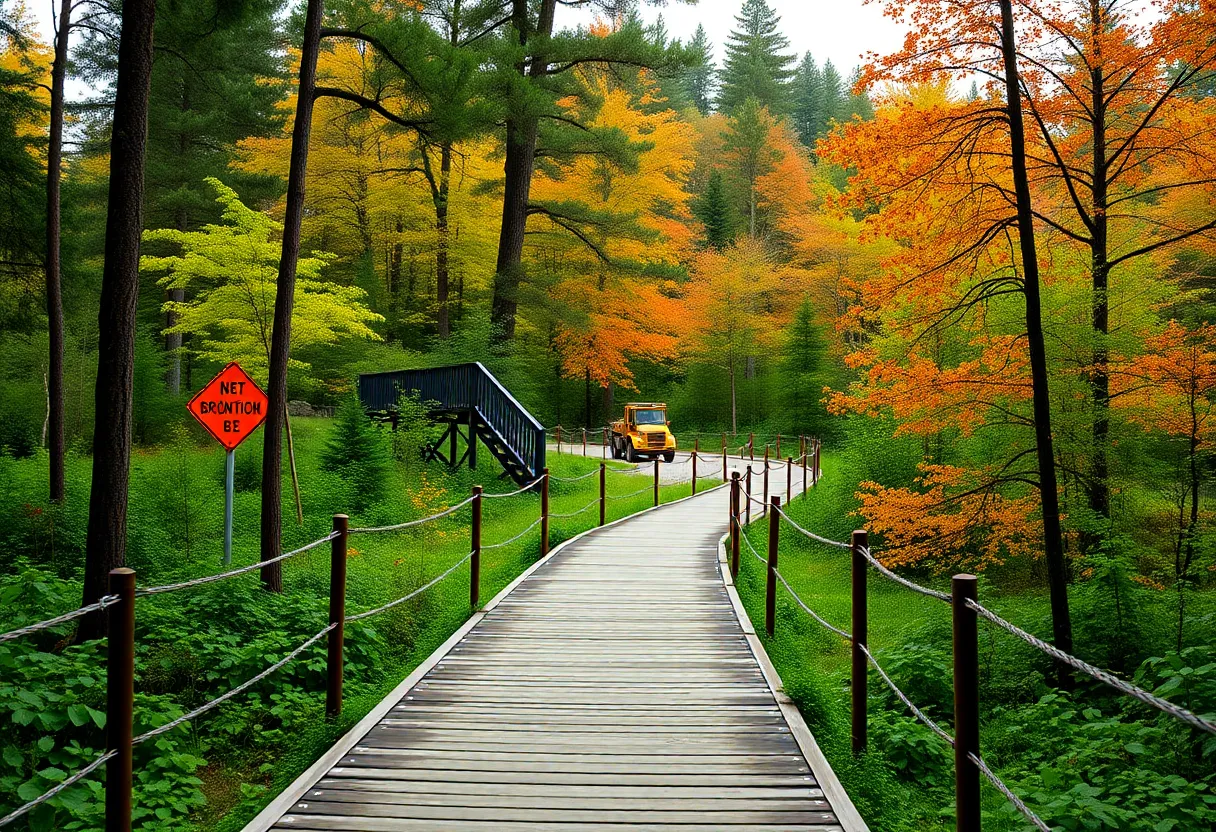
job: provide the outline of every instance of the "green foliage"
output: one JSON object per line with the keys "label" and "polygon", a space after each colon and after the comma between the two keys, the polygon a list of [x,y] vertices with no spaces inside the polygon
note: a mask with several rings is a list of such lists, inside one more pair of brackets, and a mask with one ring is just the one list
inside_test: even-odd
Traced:
{"label": "green foliage", "polygon": [[[207,180],[223,208],[222,223],[206,225],[201,230],[185,232],[169,228],[144,232],[145,241],[172,244],[180,249],[181,255],[141,256],[141,270],[164,274],[159,283],[166,288],[186,290],[195,294],[191,300],[166,302],[165,309],[177,316],[177,323],[165,331],[193,335],[191,349],[202,358],[219,363],[240,360],[250,372],[265,372],[269,362],[270,338],[279,262],[281,225],[263,213],[246,207],[232,189],[213,178]],[[321,279],[321,270],[333,257],[322,252],[299,259],[292,319],[292,350],[335,343],[348,336],[375,340],[379,338],[369,325],[384,318],[363,306],[364,291]],[[308,369],[298,358],[291,361],[297,369]]]}
{"label": "green foliage", "polygon": [[708,115],[713,104],[714,80],[716,69],[713,57],[713,47],[703,26],[699,24],[688,47],[694,62],[681,76],[682,85],[688,98],[702,115]]}
{"label": "green foliage", "polygon": [[797,57],[784,51],[789,48],[789,41],[779,32],[780,18],[765,0],[746,0],[735,18],[736,26],[729,35],[718,95],[718,108],[724,112],[732,112],[751,97],[777,113],[787,112],[789,97],[789,83],[794,74],[792,66]]}
{"label": "green foliage", "polygon": [[704,246],[721,250],[729,246],[734,240],[733,214],[721,170],[715,169],[711,173],[704,192],[692,203],[692,211],[705,228]]}
{"label": "green foliage", "polygon": [[800,304],[788,329],[783,361],[779,377],[785,416],[785,431],[797,434],[823,436],[830,430],[829,418],[823,403],[824,396],[827,344],[815,319],[815,309],[809,298]]}
{"label": "green foliage", "polygon": [[357,398],[348,396],[338,408],[330,439],[321,455],[321,469],[336,473],[354,486],[355,507],[361,510],[381,497],[387,485],[387,473],[390,457],[383,431],[371,423]]}
{"label": "green foliage", "polygon": [[421,402],[417,394],[402,394],[397,402],[395,419],[391,439],[393,458],[409,467],[419,466],[423,458],[423,451],[430,440],[433,429],[433,421],[428,417],[429,410],[425,403]]}

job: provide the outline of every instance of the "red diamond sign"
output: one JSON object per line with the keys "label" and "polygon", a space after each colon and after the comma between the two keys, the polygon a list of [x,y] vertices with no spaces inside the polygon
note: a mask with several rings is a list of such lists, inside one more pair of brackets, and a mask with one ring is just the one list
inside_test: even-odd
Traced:
{"label": "red diamond sign", "polygon": [[233,362],[228,365],[189,401],[187,409],[229,452],[234,449],[260,426],[266,419],[268,404],[267,396],[241,368],[237,363]]}

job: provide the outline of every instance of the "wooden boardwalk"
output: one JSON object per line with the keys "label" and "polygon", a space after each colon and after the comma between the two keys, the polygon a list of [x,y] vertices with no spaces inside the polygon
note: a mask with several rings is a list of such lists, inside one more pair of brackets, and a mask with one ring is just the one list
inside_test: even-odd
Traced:
{"label": "wooden boardwalk", "polygon": [[774,677],[748,623],[740,621],[734,590],[723,579],[718,546],[726,525],[726,490],[717,490],[598,529],[563,546],[496,599],[323,759],[246,829],[252,830],[551,830],[674,829],[689,830],[864,830],[790,703],[773,690]]}

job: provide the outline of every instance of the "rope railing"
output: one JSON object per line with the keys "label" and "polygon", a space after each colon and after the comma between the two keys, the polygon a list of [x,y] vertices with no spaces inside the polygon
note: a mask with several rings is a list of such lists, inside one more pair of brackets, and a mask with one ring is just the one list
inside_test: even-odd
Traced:
{"label": "rope railing", "polygon": [[542,515],[535,520],[526,528],[514,536],[504,541],[494,544],[484,545],[480,548],[484,551],[501,548],[511,544],[522,538],[549,516],[552,515]]}
{"label": "rope railing", "polygon": [[6,642],[69,622],[94,612],[103,610],[120,600],[118,595],[105,595],[96,602],[47,620],[25,626],[0,635],[0,643]]}
{"label": "rope railing", "polygon": [[333,533],[313,541],[303,546],[270,559],[221,573],[172,584],[150,587],[137,590],[137,596],[142,597],[176,591],[210,583],[241,575],[266,566],[284,561],[302,553],[306,552],[334,539],[337,533]]}
{"label": "rope railing", "polygon": [[343,618],[344,623],[350,623],[377,615],[414,598],[442,581],[463,565],[471,560],[474,553],[470,552],[434,579],[403,596],[378,607],[360,613],[348,615]]}
{"label": "rope railing", "polygon": [[966,606],[983,618],[1060,662],[1082,672],[1124,694],[1153,707],[1191,726],[1216,735],[1216,724],[1187,710],[1121,679],[1054,646],[1010,623],[972,599],[967,599]]}
{"label": "rope railing", "polygon": [[41,795],[31,800],[0,818],[0,828],[21,817],[38,806],[52,799],[60,793],[88,776],[117,755],[117,751],[109,751],[96,759],[81,769],[69,776]]}
{"label": "rope railing", "polygon": [[996,789],[1033,825],[1041,832],[1054,832],[1051,828],[1043,821],[992,771],[981,757],[969,751],[967,757],[978,769],[990,783]]}
{"label": "rope railing", "polygon": [[627,494],[615,495],[610,494],[606,495],[607,499],[612,500],[618,500],[630,498],[653,490],[651,485],[647,485],[646,487]]}
{"label": "rope railing", "polygon": [[561,519],[573,517],[579,515],[600,504],[601,500],[597,497],[583,507],[573,512],[561,513],[551,513],[549,516],[556,519]]}
{"label": "rope railing", "polygon": [[582,475],[571,477],[559,477],[550,475],[550,480],[553,482],[570,483],[577,482],[598,474],[598,469],[594,469]]}
{"label": "rope railing", "polygon": [[486,499],[494,499],[507,498],[517,496],[531,490],[541,483],[546,481],[549,476],[547,472],[542,474],[532,481],[511,492],[501,493],[483,493],[481,496]]}
{"label": "rope railing", "polygon": [[359,534],[393,532],[426,524],[450,515],[473,502],[475,498],[471,496],[464,500],[444,510],[426,517],[397,524],[374,527],[353,528],[348,531],[353,534]]}
{"label": "rope railing", "polygon": [[954,738],[918,708],[909,698],[893,681],[870,651],[867,646],[861,644],[860,648],[873,668],[896,696],[912,713],[919,720],[945,741],[953,748],[955,744]]}

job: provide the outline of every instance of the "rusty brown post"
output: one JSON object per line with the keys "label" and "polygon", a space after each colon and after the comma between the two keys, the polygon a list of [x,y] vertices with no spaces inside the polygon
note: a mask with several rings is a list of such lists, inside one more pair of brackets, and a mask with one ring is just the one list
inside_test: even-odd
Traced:
{"label": "rusty brown post", "polygon": [[767,516],[768,512],[769,496],[769,478],[770,474],[769,469],[769,448],[766,443],[764,455],[763,491],[762,500],[762,514]]}
{"label": "rusty brown post", "polygon": [[654,472],[653,495],[653,503],[655,506],[659,506],[660,474],[660,461],[657,456],[654,460]]}
{"label": "rusty brown post", "polygon": [[584,427],[582,430],[582,453],[585,458],[587,454],[587,429]]}
{"label": "rusty brown post", "polygon": [[116,756],[106,763],[105,800],[105,832],[130,832],[132,824],[133,761],[132,757],[135,633],[135,571],[124,567],[110,570],[108,591],[120,599],[108,608],[107,623],[108,632],[107,687],[107,752],[115,752]]}
{"label": "rusty brown post", "polygon": [[816,487],[820,477],[821,451],[821,441],[816,437],[813,441],[814,445],[812,477],[812,487]]}
{"label": "rusty brown post", "polygon": [[738,577],[740,555],[740,536],[741,532],[740,517],[741,482],[738,470],[731,472],[730,518],[731,550],[730,571],[733,579]]}
{"label": "rusty brown post", "polygon": [[541,533],[540,554],[542,558],[549,553],[549,518],[550,514],[549,505],[549,468],[542,469],[541,492]]}
{"label": "rusty brown post", "polygon": [[777,510],[781,504],[781,498],[775,495],[771,499],[771,506],[773,510],[769,511],[767,575],[766,581],[765,620],[766,631],[769,637],[774,636],[775,624],[776,580],[778,564],[779,532],[779,524],[780,516]]}
{"label": "rusty brown post", "polygon": [[329,606],[329,624],[333,626],[327,637],[327,661],[326,716],[331,719],[340,715],[342,707],[344,664],[344,628],[347,575],[348,538],[349,519],[345,514],[334,514],[332,522],[333,538],[331,542],[331,564]]}
{"label": "rusty brown post", "polygon": [[691,458],[692,478],[692,486],[691,490],[692,496],[695,496],[697,492],[697,460],[699,448],[699,438],[694,440],[694,447]]}
{"label": "rusty brown post", "polygon": [[480,563],[482,528],[482,518],[483,486],[475,485],[472,490],[473,498],[471,505],[471,547],[470,570],[470,605],[473,610],[477,610],[479,605]]}
{"label": "rusty brown post", "polygon": [[606,467],[605,463],[601,462],[599,473],[599,526],[605,525],[606,509]]}
{"label": "rusty brown post", "polygon": [[865,654],[868,639],[867,624],[867,562],[862,551],[868,547],[868,532],[863,530],[857,530],[852,533],[852,561],[851,565],[852,603],[852,653],[851,686],[852,708],[852,750],[855,755],[865,751],[868,743],[867,704],[868,660]]}
{"label": "rusty brown post", "polygon": [[749,462],[754,462],[754,433],[749,433],[748,447],[749,453]]}
{"label": "rusty brown post", "polygon": [[775,447],[775,456],[780,459],[781,455],[781,434],[777,432],[776,436]]}
{"label": "rusty brown post", "polygon": [[745,480],[745,494],[741,496],[745,500],[745,504],[743,512],[745,520],[745,524],[750,525],[750,518],[752,498],[751,499],[752,489],[752,470],[749,462]]}
{"label": "rusty brown post", "polygon": [[981,825],[980,794],[980,771],[969,755],[980,756],[979,739],[979,702],[978,679],[979,669],[977,619],[976,613],[966,602],[977,600],[977,579],[973,574],[954,575],[951,584],[953,631],[953,658],[955,758],[956,780],[956,829],[960,832],[979,832]]}
{"label": "rusty brown post", "polygon": [[792,467],[793,457],[787,457],[787,491],[785,500],[787,505],[790,503],[792,496]]}
{"label": "rusty brown post", "polygon": [[804,436],[801,443],[802,457],[801,455],[802,471],[802,493],[805,498],[807,491],[808,445]]}
{"label": "rusty brown post", "polygon": [[608,428],[602,428],[602,458],[605,459],[608,457]]}

